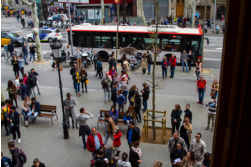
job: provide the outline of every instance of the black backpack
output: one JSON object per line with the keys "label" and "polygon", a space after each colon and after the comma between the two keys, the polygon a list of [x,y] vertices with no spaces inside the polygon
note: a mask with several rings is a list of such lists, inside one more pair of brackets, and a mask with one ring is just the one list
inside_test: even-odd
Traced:
{"label": "black backpack", "polygon": [[22,151],[24,150],[18,149],[18,157],[20,158],[20,162],[23,164],[25,164],[27,160],[27,158],[24,152]]}
{"label": "black backpack", "polygon": [[37,82],[37,80],[36,76],[31,74],[30,76],[29,74],[28,80],[27,78],[28,84],[30,87],[35,87]]}

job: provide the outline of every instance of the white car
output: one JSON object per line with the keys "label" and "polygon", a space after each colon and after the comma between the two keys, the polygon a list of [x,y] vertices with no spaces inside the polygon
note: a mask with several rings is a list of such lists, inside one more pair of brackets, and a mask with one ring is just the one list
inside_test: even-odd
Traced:
{"label": "white car", "polygon": [[[39,35],[40,41],[47,41],[51,43],[53,40],[53,39],[57,38],[59,41],[62,37],[62,36],[59,30],[52,28],[46,28],[42,29],[39,29]],[[32,34],[28,34],[26,39],[27,39],[28,42],[32,42],[35,41],[35,38],[33,34],[31,33]]]}
{"label": "white car", "polygon": [[69,19],[68,18],[66,14],[57,14],[52,16],[46,19],[49,21],[62,21],[62,17],[65,21]]}

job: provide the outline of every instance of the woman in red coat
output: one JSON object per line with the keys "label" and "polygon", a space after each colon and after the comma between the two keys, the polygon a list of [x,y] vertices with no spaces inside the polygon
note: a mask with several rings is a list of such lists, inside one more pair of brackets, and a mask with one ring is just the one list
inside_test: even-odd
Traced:
{"label": "woman in red coat", "polygon": [[114,135],[113,134],[114,139],[113,142],[113,146],[116,148],[120,147],[121,143],[120,137],[121,138],[122,137],[122,133],[117,129]]}

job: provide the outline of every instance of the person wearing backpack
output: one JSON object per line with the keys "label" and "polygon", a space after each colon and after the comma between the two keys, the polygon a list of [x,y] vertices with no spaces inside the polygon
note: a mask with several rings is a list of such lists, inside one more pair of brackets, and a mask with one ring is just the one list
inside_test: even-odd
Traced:
{"label": "person wearing backpack", "polygon": [[27,160],[27,158],[24,152],[22,152],[24,151],[20,149],[15,147],[15,143],[13,141],[9,141],[11,142],[8,142],[8,147],[12,156],[12,161],[11,166],[14,167],[23,167]]}
{"label": "person wearing backpack", "polygon": [[34,62],[35,60],[36,46],[35,47],[31,42],[29,49],[30,51],[30,63],[32,59],[32,57]]}
{"label": "person wearing backpack", "polygon": [[[35,70],[33,67],[31,70],[31,76],[32,74],[34,78],[33,85],[34,83],[36,88],[37,86],[38,95],[40,95],[41,94],[39,88],[38,82],[37,79],[38,74],[39,75]],[[33,89],[34,93],[35,93],[35,92]]]}

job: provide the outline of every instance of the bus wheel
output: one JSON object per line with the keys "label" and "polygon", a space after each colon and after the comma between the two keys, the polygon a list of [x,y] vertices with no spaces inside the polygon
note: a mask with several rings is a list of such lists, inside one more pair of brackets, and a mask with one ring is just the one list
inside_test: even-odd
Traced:
{"label": "bus wheel", "polygon": [[105,51],[100,51],[99,53],[99,57],[101,61],[106,62],[107,62],[109,58],[109,54]]}

